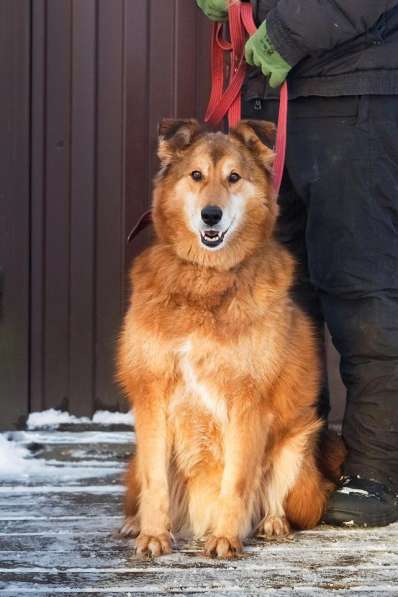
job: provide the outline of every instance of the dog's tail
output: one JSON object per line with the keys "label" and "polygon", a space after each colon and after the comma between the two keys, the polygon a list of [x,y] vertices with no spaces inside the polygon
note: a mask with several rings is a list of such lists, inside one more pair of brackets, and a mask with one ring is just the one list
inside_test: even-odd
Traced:
{"label": "dog's tail", "polygon": [[347,450],[341,437],[336,432],[326,429],[322,431],[320,438],[318,461],[319,467],[325,477],[334,483],[337,484],[342,474],[342,468],[347,455]]}

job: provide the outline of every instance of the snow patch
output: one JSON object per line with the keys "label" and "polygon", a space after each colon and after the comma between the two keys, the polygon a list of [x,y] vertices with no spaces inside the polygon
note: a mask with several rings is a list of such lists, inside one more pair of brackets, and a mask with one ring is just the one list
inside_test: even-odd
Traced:
{"label": "snow patch", "polygon": [[121,424],[130,426],[134,424],[134,419],[132,411],[125,413],[100,410],[95,413],[91,419],[87,417],[77,417],[66,411],[61,411],[52,408],[44,411],[30,413],[27,422],[28,429],[46,428],[51,429],[56,429],[62,424],[91,424],[112,425]]}
{"label": "snow patch", "polygon": [[134,419],[133,412],[129,411],[128,413],[114,412],[99,410],[93,415],[92,420],[93,423],[105,425],[115,424],[122,425],[128,425],[130,426],[134,424]]}
{"label": "snow patch", "polygon": [[86,417],[79,418],[64,411],[60,411],[52,408],[47,410],[39,412],[34,412],[29,415],[27,422],[27,427],[30,429],[41,427],[52,428],[56,429],[61,424],[70,424],[89,423],[90,419]]}
{"label": "snow patch", "polygon": [[124,465],[118,462],[81,461],[80,463],[64,463],[55,459],[49,460],[34,457],[26,445],[19,443],[12,436],[8,439],[4,434],[0,434],[0,482],[19,482],[26,483],[50,481],[54,483],[74,483],[82,479],[97,478],[100,474],[101,478],[113,475],[119,475]]}
{"label": "snow patch", "polygon": [[349,520],[351,521],[345,521],[344,520],[343,525],[348,527],[353,526],[354,526],[354,520]]}
{"label": "snow patch", "polygon": [[368,491],[356,488],[343,487],[338,490],[339,493],[348,494],[359,494],[364,495],[368,497],[370,497]]}
{"label": "snow patch", "polygon": [[33,459],[28,449],[25,447],[7,439],[4,435],[0,435],[0,480],[21,479],[26,479],[30,477],[30,475],[39,473],[43,468],[43,461]]}
{"label": "snow patch", "polygon": [[135,443],[136,439],[136,434],[132,431],[122,431],[117,433],[110,431],[60,431],[54,433],[52,430],[44,431],[15,431],[8,433],[9,438],[18,442],[26,444],[32,443],[44,444],[48,446],[60,444],[76,445],[87,444],[128,444]]}
{"label": "snow patch", "polygon": [[79,485],[67,486],[69,485],[56,486],[48,485],[28,486],[24,485],[14,486],[5,486],[7,485],[0,486],[0,494],[33,494],[68,493],[73,493],[78,494],[82,493],[93,494],[102,494],[123,493],[125,489],[124,485],[115,484],[113,485],[91,485],[83,486]]}

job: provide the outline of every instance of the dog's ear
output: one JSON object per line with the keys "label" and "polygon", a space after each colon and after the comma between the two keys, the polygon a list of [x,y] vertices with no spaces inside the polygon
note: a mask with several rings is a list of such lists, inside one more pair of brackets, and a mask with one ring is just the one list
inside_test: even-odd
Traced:
{"label": "dog's ear", "polygon": [[175,156],[189,146],[198,135],[200,130],[200,126],[197,120],[193,119],[179,119],[163,118],[159,124],[158,129],[159,142],[158,149],[158,156],[162,166],[167,166]]}
{"label": "dog's ear", "polygon": [[231,132],[253,152],[261,161],[268,171],[271,169],[275,156],[274,149],[276,138],[276,128],[274,124],[268,121],[254,120],[242,120]]}

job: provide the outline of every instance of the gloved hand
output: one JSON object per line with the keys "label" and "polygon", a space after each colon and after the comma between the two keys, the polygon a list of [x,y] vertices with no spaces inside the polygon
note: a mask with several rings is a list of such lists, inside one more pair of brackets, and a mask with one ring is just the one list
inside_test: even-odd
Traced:
{"label": "gloved hand", "polygon": [[285,80],[292,67],[291,67],[273,47],[267,33],[266,22],[265,20],[258,29],[248,40],[245,46],[245,57],[248,64],[256,66],[260,68],[265,77],[269,77],[269,83],[272,88],[280,86]]}
{"label": "gloved hand", "polygon": [[225,21],[228,17],[227,0],[196,0],[198,6],[204,13],[208,18],[214,21]]}

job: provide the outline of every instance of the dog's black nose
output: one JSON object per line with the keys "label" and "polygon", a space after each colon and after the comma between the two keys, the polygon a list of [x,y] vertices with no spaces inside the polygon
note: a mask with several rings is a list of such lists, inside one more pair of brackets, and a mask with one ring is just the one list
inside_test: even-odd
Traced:
{"label": "dog's black nose", "polygon": [[204,223],[210,226],[217,224],[221,219],[223,214],[222,209],[217,206],[212,205],[208,205],[201,210],[201,217]]}

